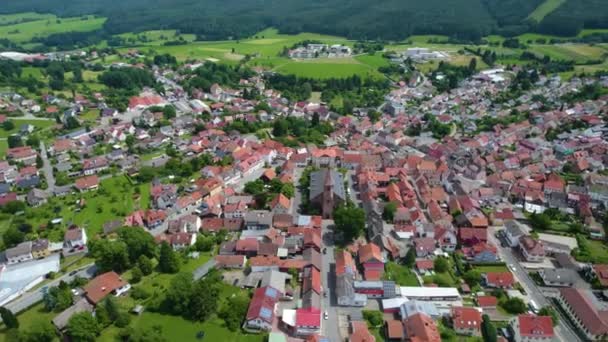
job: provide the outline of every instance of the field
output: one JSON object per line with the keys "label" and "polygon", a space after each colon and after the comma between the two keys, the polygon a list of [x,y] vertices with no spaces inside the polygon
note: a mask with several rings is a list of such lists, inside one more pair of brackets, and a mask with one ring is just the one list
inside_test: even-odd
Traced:
{"label": "field", "polygon": [[[73,31],[83,32],[96,30],[101,28],[106,19],[104,18],[96,18],[92,16],[69,18],[60,18],[51,15],[42,17],[37,20],[29,21],[10,25],[0,26],[0,37],[6,38],[14,42],[21,43],[29,42],[36,37],[45,37],[57,33],[61,33]],[[12,16],[0,16],[0,22],[10,22]],[[27,13],[20,15],[23,18],[29,18]]]}
{"label": "field", "polygon": [[508,271],[508,269],[506,265],[476,265],[475,264],[474,269],[478,270],[482,273],[493,272],[504,272]]}
{"label": "field", "polygon": [[14,25],[20,23],[32,21],[41,20],[55,19],[56,17],[51,14],[43,14],[31,12],[25,12],[27,13],[12,14],[8,14],[0,15],[0,26]]}
{"label": "field", "polygon": [[42,129],[50,127],[55,125],[57,123],[53,120],[38,120],[26,119],[12,118],[8,119],[15,124],[15,128],[8,131],[0,128],[0,138],[6,138],[15,133],[19,132],[21,125],[28,124],[33,125],[37,129]]}
{"label": "field", "polygon": [[[38,303],[27,310],[18,315],[18,320],[20,324],[20,329],[26,330],[38,323],[44,321],[48,322],[52,320],[56,315],[56,313],[50,312],[50,313],[45,311],[42,303]],[[9,340],[6,329],[3,325],[0,331],[0,342],[8,342]]]}
{"label": "field", "polygon": [[155,30],[151,31],[147,31],[139,33],[127,33],[116,35],[126,40],[130,43],[138,43],[144,45],[161,45],[166,42],[171,41],[182,39],[187,42],[192,42],[195,40],[196,36],[192,34],[180,34],[175,30]]}
{"label": "field", "polygon": [[546,0],[542,4],[535,9],[528,17],[528,19],[532,19],[539,23],[545,16],[552,12],[564,3],[567,0]]}
{"label": "field", "polygon": [[384,275],[384,279],[389,280],[395,281],[398,285],[403,286],[421,286],[418,282],[417,278],[413,271],[409,269],[405,266],[392,262],[386,263],[386,270]]}

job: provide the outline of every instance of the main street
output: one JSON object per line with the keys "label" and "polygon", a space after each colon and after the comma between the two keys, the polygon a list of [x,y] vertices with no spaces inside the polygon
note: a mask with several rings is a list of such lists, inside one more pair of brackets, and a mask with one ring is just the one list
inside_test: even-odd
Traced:
{"label": "main street", "polygon": [[53,172],[53,168],[48,158],[47,151],[46,147],[42,139],[39,146],[40,150],[40,155],[43,162],[43,170],[48,187],[47,188],[47,193],[51,196],[53,195],[55,188],[55,180]]}
{"label": "main street", "polygon": [[[489,240],[498,248],[500,256],[505,263],[509,265],[510,271],[512,271],[519,282],[525,290],[530,299],[534,301],[539,307],[552,306],[552,302],[547,299],[537,285],[530,277],[527,272],[520,264],[520,262],[513,252],[513,248],[505,248],[501,246],[500,242],[495,236],[496,231],[494,227],[490,227],[488,233]],[[568,318],[564,317],[560,315],[559,324],[555,327],[555,331],[560,341],[582,341],[578,336],[571,328],[566,321]],[[559,310],[555,310],[559,315]]]}

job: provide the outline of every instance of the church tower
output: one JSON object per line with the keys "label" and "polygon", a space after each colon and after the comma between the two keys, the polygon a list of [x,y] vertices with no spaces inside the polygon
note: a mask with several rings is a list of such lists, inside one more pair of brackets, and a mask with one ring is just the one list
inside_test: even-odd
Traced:
{"label": "church tower", "polygon": [[332,172],[329,168],[326,173],[324,183],[323,198],[322,211],[322,215],[324,219],[330,219],[333,217],[334,203],[334,186],[332,176]]}

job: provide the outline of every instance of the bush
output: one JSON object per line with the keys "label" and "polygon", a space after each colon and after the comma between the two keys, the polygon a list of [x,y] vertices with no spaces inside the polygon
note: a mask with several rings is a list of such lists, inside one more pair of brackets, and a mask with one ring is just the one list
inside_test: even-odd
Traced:
{"label": "bush", "polygon": [[384,318],[382,312],[373,310],[363,310],[362,313],[364,318],[368,323],[370,326],[374,327],[378,327],[382,325],[384,321]]}
{"label": "bush", "polygon": [[146,299],[150,297],[150,293],[148,292],[144,289],[140,287],[133,287],[130,292],[131,297],[137,300],[142,300]]}

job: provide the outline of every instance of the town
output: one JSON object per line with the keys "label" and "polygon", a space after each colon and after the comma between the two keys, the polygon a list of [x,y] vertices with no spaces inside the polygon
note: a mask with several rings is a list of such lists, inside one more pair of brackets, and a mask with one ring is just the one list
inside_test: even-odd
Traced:
{"label": "town", "polygon": [[[77,342],[117,338],[126,341],[148,341],[163,333],[162,321],[198,322],[184,340],[221,339],[223,335],[254,341],[598,341],[608,338],[608,252],[605,231],[608,221],[608,126],[608,76],[601,74],[565,79],[514,65],[480,71],[454,81],[450,69],[427,75],[417,72],[389,86],[379,107],[355,107],[349,115],[339,114],[323,101],[289,99],[277,88],[273,72],[218,65],[209,61],[176,62],[171,56],[155,55],[146,63],[106,62],[98,79],[114,91],[35,96],[8,90],[0,93],[0,126],[7,145],[0,167],[0,202],[4,249],[0,271],[0,311],[5,327],[15,330],[39,311],[44,322],[21,333],[32,341],[53,341],[58,335]],[[29,56],[5,54],[7,68],[46,63],[50,82],[63,80],[64,70],[56,71],[48,55]],[[288,52],[291,58],[313,58],[352,53],[348,47],[309,44]],[[412,48],[397,59],[445,59],[444,53]],[[52,57],[63,60],[100,58],[97,53]],[[127,51],[126,58],[146,58],[144,51]]]}

